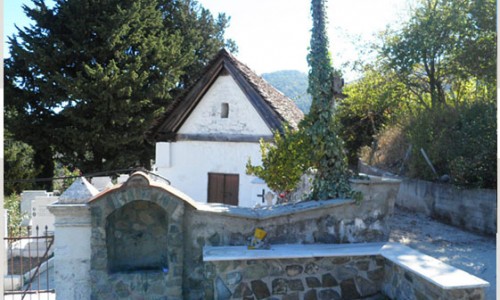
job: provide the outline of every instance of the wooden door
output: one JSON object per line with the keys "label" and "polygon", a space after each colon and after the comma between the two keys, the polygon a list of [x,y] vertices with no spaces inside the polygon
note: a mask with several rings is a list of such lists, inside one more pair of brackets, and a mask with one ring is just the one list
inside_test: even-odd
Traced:
{"label": "wooden door", "polygon": [[220,203],[238,206],[239,184],[239,174],[229,174],[213,173],[209,173],[208,176],[208,199],[207,199],[209,203]]}

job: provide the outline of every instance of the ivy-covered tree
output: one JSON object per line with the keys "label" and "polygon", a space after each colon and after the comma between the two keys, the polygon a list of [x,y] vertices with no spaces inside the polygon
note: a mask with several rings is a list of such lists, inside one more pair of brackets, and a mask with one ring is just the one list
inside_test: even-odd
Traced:
{"label": "ivy-covered tree", "polygon": [[314,178],[311,198],[315,200],[323,200],[341,197],[350,197],[351,189],[348,181],[350,174],[347,164],[347,159],[344,151],[343,142],[339,136],[338,123],[333,118],[335,106],[334,83],[334,76],[339,74],[334,71],[328,49],[328,41],[326,30],[325,0],[312,0],[311,5],[313,24],[310,46],[310,52],[307,57],[309,66],[309,86],[308,91],[312,97],[311,110],[300,125],[306,131],[306,135],[310,138],[311,148],[313,152],[313,166],[317,171]]}
{"label": "ivy-covered tree", "polygon": [[224,33],[228,20],[223,14],[215,19],[195,1],[127,0],[58,0],[52,8],[46,5],[44,0],[33,0],[34,8],[24,7],[26,14],[34,21],[34,25],[19,30],[17,35],[9,38],[11,57],[5,60],[5,105],[18,115],[6,124],[16,138],[29,144],[35,150],[35,165],[42,168],[42,177],[51,177],[53,173],[53,158],[55,154],[63,164],[75,166],[84,173],[126,168],[140,165],[148,168],[153,155],[154,147],[145,142],[144,135],[154,119],[159,116],[178,89],[183,88],[193,80],[192,74],[222,47],[233,44],[224,40]]}

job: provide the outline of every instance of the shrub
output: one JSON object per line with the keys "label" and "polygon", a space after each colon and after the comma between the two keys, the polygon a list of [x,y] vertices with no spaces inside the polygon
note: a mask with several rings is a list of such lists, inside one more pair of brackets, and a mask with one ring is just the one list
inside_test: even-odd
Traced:
{"label": "shrub", "polygon": [[450,175],[454,183],[462,186],[473,187],[496,188],[497,183],[496,164],[496,152],[497,146],[496,141],[496,107],[494,103],[475,103],[463,109],[456,123],[451,136],[455,146],[451,148],[452,157],[450,157],[449,166]]}
{"label": "shrub", "polygon": [[25,216],[21,213],[20,204],[21,199],[20,195],[16,194],[12,194],[9,196],[4,198],[4,207],[7,211],[8,215],[7,222],[7,233],[9,237],[16,236],[22,236],[27,234],[26,227],[21,227],[21,224]]}
{"label": "shrub", "polygon": [[284,202],[288,201],[289,192],[295,189],[302,176],[310,165],[310,148],[305,142],[304,131],[293,131],[289,128],[285,126],[282,136],[278,131],[274,133],[274,139],[273,143],[269,143],[262,140],[260,142],[260,147],[262,158],[262,165],[258,166],[253,166],[249,157],[246,167],[247,174],[256,176],[264,180],[269,187],[274,191],[284,196],[282,200]]}
{"label": "shrub", "polygon": [[496,188],[496,103],[480,102],[464,103],[454,107],[423,112],[419,114],[408,124],[406,131],[409,141],[413,146],[413,151],[409,166],[410,176],[426,179],[432,179],[436,178],[420,153],[420,148],[424,149],[432,162],[439,175],[448,174],[454,184],[465,187],[480,188]]}
{"label": "shrub", "polygon": [[[472,103],[463,103],[453,107],[447,106],[441,109],[423,110],[410,119],[405,125],[387,127],[377,136],[378,148],[374,150],[370,147],[363,147],[360,152],[360,159],[372,165],[399,174],[403,167],[407,167],[407,172],[402,174],[410,177],[433,181],[446,174],[451,178],[451,182],[458,186],[472,188],[496,188],[496,103],[479,101]],[[424,149],[439,176],[436,176],[422,155],[420,149]],[[405,162],[404,158],[411,144],[412,150],[410,158]]]}
{"label": "shrub", "polygon": [[364,146],[366,147],[361,148],[359,155],[361,160],[369,164],[396,174],[399,174],[402,169],[406,152],[409,147],[409,143],[405,135],[403,126],[395,125],[386,128],[376,136],[377,144],[377,149],[373,150],[372,147]]}

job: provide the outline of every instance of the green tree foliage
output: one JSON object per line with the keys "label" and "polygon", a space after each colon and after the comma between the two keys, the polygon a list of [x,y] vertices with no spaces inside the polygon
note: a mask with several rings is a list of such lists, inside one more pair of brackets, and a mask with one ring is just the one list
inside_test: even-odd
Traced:
{"label": "green tree foliage", "polygon": [[19,194],[14,193],[7,197],[4,197],[4,207],[7,211],[8,215],[7,222],[7,233],[9,237],[13,237],[24,236],[27,234],[26,227],[21,227],[21,224],[25,216],[21,213],[20,204],[21,198]]}
{"label": "green tree foliage", "polygon": [[82,176],[81,172],[79,169],[70,167],[56,162],[55,171],[55,178],[64,178],[62,179],[58,179],[54,180],[53,184],[54,190],[56,190],[62,193],[71,186],[71,184],[75,181],[78,176]]}
{"label": "green tree foliage", "polygon": [[401,114],[410,110],[412,105],[411,101],[405,101],[405,99],[411,99],[411,95],[407,91],[404,85],[399,81],[394,73],[390,71],[382,73],[374,66],[366,65],[363,77],[357,81],[347,85],[344,91],[348,96],[339,103],[335,116],[341,125],[340,135],[345,142],[345,146],[347,151],[350,166],[356,166],[360,149],[364,146],[373,146],[377,143],[376,136],[385,126],[395,123],[401,116]]}
{"label": "green tree foliage", "polygon": [[42,177],[52,177],[54,172],[52,159],[56,153],[63,164],[75,166],[85,173],[133,167],[139,165],[148,167],[153,156],[154,147],[145,142],[144,135],[154,119],[161,114],[166,105],[178,91],[193,81],[200,67],[222,47],[233,45],[222,38],[229,19],[222,15],[215,19],[195,1],[131,0],[77,0],[57,1],[53,8],[49,8],[43,0],[34,0],[34,8],[24,7],[26,14],[36,23],[32,27],[19,29],[18,35],[9,38],[11,57],[5,61],[6,106],[18,115],[6,124],[16,138],[32,146],[35,152],[35,165],[42,168]]}
{"label": "green tree foliage", "polygon": [[[260,141],[260,147],[262,158],[262,165],[256,166],[252,165],[250,158],[246,166],[246,170],[247,174],[256,176],[264,180],[273,191],[287,195],[291,191],[295,189],[302,176],[308,168],[310,164],[309,157],[310,147],[304,135],[304,131],[293,131],[285,125],[283,135],[278,131],[274,133],[274,139],[272,143],[266,142],[263,140]],[[285,203],[288,199],[286,197],[283,200]]]}
{"label": "green tree foliage", "polygon": [[25,180],[27,180],[35,178],[39,172],[34,166],[34,151],[28,144],[14,140],[11,134],[7,130],[4,134],[4,195],[10,195],[15,193],[20,194],[24,189],[33,189],[33,183]]}
{"label": "green tree foliage", "polygon": [[[346,88],[350,96],[340,108],[340,118],[349,143],[352,136],[353,145],[349,149],[359,149],[356,143],[368,145],[372,132],[379,131],[377,136],[385,140],[403,141],[412,147],[413,151],[408,162],[410,176],[432,180],[437,179],[420,153],[421,148],[425,150],[439,175],[448,174],[454,184],[470,187],[496,187],[496,162],[495,158],[496,140],[496,80],[495,75],[496,55],[496,3],[491,0],[421,0],[411,16],[398,32],[385,32],[382,46],[378,49],[380,58],[375,68],[365,71],[365,77]],[[358,121],[368,117],[372,111],[377,113],[379,123],[375,122],[375,130],[370,131]],[[388,149],[380,149],[380,157],[388,157],[387,153],[400,153],[401,145],[388,145]],[[395,127],[402,128],[402,138],[388,138],[396,132]],[[353,137],[356,127],[360,128],[363,139]],[[377,77],[383,78],[385,82],[378,84]],[[391,161],[404,162],[402,157]]]}
{"label": "green tree foliage", "polygon": [[439,176],[446,174],[450,176],[452,183],[461,186],[475,188],[481,187],[486,188],[496,188],[496,103],[479,102],[465,103],[457,107],[422,112],[413,118],[406,127],[405,131],[413,147],[412,158],[409,162],[409,176],[430,180],[435,180],[436,176],[421,156],[420,149],[424,149],[431,160]]}
{"label": "green tree foliage", "polygon": [[456,21],[459,27],[456,31],[459,36],[456,47],[453,50],[453,57],[457,64],[457,70],[461,73],[463,78],[475,78],[488,88],[491,92],[495,92],[496,86],[496,51],[497,47],[496,28],[496,8],[497,4],[495,0],[471,0],[467,1],[463,0],[454,4],[460,6],[462,13]]}
{"label": "green tree foliage", "polygon": [[463,79],[467,80],[472,77],[484,83],[478,86],[484,88],[485,83],[494,88],[490,83],[494,82],[496,42],[495,23],[495,2],[491,0],[478,1],[468,0],[422,0],[409,21],[405,23],[400,32],[390,33],[386,35],[384,43],[380,50],[381,56],[387,67],[395,71],[399,78],[416,97],[421,105],[429,109],[446,105],[450,94],[459,97]]}
{"label": "green tree foliage", "polygon": [[[186,67],[183,68],[183,73],[180,78],[179,83],[179,87],[187,87],[193,84],[204,67],[223,46],[235,53],[238,48],[233,40],[225,40],[224,37],[225,30],[228,26],[230,18],[222,13],[215,18],[208,9],[203,8],[197,1],[179,1],[159,0],[160,4],[160,10],[164,18],[164,27],[169,30],[174,30],[179,32],[182,38],[180,50],[185,54],[192,54],[193,58]],[[181,89],[176,89],[176,93],[182,91]]]}
{"label": "green tree foliage", "polygon": [[292,99],[301,110],[306,114],[308,113],[311,105],[311,96],[307,93],[308,85],[308,79],[307,74],[299,71],[293,70],[285,70],[269,73],[265,73],[261,76],[272,85],[279,90],[288,97]]}
{"label": "green tree foliage", "polygon": [[312,0],[311,5],[313,24],[310,46],[310,52],[307,58],[310,69],[309,74],[309,86],[308,91],[312,98],[312,102],[309,114],[305,118],[300,126],[306,131],[306,135],[310,138],[311,149],[313,150],[313,166],[317,171],[313,183],[312,200],[322,200],[350,196],[351,191],[348,179],[350,175],[347,165],[347,159],[344,152],[343,143],[339,135],[339,124],[333,118],[335,103],[333,85],[333,80],[336,73],[333,68],[328,50],[328,39],[326,33],[325,0]]}

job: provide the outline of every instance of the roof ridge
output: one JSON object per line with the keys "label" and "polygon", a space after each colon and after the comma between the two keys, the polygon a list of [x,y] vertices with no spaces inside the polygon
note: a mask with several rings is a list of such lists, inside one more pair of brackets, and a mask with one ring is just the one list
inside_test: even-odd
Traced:
{"label": "roof ridge", "polygon": [[[248,66],[239,60],[231,53],[223,47],[206,66],[200,74],[199,78],[189,87],[181,93],[167,106],[164,113],[154,121],[147,134],[149,139],[156,140],[160,134],[167,134],[166,132],[160,133],[160,129],[168,122],[174,111],[179,110],[181,106],[187,107],[181,103],[188,97],[192,90],[199,89],[204,80],[207,81],[203,84],[211,84],[207,78],[213,75],[217,72],[216,66],[222,62],[222,68],[230,66],[224,66],[224,60],[228,61],[244,79],[250,86],[266,104],[275,115],[273,118],[280,119],[278,123],[287,123],[293,128],[298,128],[298,123],[303,119],[304,115],[302,111],[297,107],[294,101],[278,90]],[[170,134],[175,135],[174,125],[167,125]]]}

